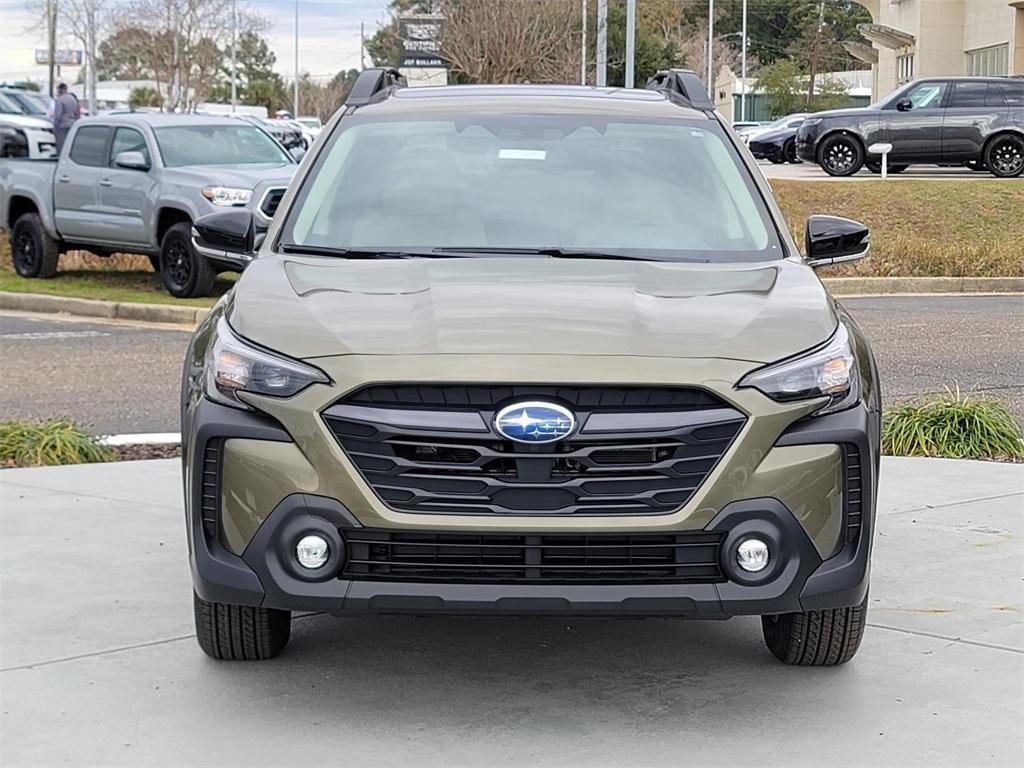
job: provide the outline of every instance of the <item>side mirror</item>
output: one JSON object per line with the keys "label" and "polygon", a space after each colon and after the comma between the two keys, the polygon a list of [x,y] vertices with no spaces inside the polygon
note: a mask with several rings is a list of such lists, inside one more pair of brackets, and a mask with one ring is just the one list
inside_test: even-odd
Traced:
{"label": "side mirror", "polygon": [[913,106],[913,102],[908,98],[904,97],[897,101],[895,105],[896,111],[904,112],[912,110]]}
{"label": "side mirror", "polygon": [[139,151],[124,151],[117,154],[114,161],[116,166],[122,168],[146,171],[150,169],[150,165],[143,153]]}
{"label": "side mirror", "polygon": [[193,245],[197,253],[216,261],[239,265],[244,265],[253,259],[265,235],[265,230],[257,227],[253,214],[249,209],[236,208],[202,216],[195,221],[192,228]]}
{"label": "side mirror", "polygon": [[866,256],[869,250],[869,229],[860,222],[839,217],[820,215],[812,215],[807,221],[805,233],[806,260],[814,268],[858,260]]}

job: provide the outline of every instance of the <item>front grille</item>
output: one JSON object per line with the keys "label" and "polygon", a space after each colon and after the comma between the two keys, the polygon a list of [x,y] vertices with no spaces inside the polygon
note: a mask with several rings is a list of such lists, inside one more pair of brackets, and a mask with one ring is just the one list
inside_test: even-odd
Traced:
{"label": "front grille", "polygon": [[201,503],[201,512],[204,529],[211,539],[217,538],[220,501],[221,459],[222,438],[213,438],[205,444],[202,468]]}
{"label": "front grille", "polygon": [[844,494],[846,529],[846,539],[850,542],[856,541],[860,533],[862,517],[862,478],[860,453],[856,445],[850,444],[844,444],[845,485]]}
{"label": "front grille", "polygon": [[271,189],[265,195],[260,205],[260,210],[269,218],[273,217],[287,189],[281,188],[279,189]]}
{"label": "front grille", "polygon": [[[394,387],[386,396],[379,387],[370,396],[365,389],[324,412],[324,417],[343,449],[381,500],[395,511],[432,514],[637,515],[670,513],[685,504],[721,458],[745,422],[743,414],[701,390],[551,387]],[[581,426],[566,440],[539,446],[505,440],[492,429],[494,412],[515,399],[540,397],[572,408]]]}
{"label": "front grille", "polygon": [[544,534],[403,532],[356,529],[341,531],[346,540],[348,557],[341,578],[377,581],[544,583],[588,583],[717,582],[725,580],[718,562],[724,534],[717,532],[697,532],[650,534]]}

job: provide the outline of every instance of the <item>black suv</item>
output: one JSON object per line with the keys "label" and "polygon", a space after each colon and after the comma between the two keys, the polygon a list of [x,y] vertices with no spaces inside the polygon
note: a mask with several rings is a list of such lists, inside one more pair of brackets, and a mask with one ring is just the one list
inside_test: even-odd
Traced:
{"label": "black suv", "polygon": [[913,81],[884,99],[866,108],[826,111],[807,117],[797,134],[797,151],[800,158],[817,163],[831,176],[849,176],[866,166],[876,172],[880,169],[880,155],[870,152],[872,145],[883,142],[892,145],[888,160],[890,172],[900,172],[911,164],[964,164],[980,170],[987,169],[997,177],[1016,177],[1024,171],[1024,79],[1016,77],[963,77],[959,78],[930,78]]}

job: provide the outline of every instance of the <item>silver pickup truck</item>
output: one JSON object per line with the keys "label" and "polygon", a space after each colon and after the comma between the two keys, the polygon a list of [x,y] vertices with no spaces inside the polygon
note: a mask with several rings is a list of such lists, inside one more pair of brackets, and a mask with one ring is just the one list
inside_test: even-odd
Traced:
{"label": "silver pickup truck", "polygon": [[105,256],[122,251],[147,255],[172,296],[191,297],[209,294],[218,271],[242,271],[249,261],[224,252],[195,250],[191,235],[192,222],[203,215],[230,207],[252,209],[257,224],[268,224],[295,170],[295,160],[268,133],[256,126],[226,117],[207,117],[166,114],[130,114],[78,120],[57,160],[0,160],[0,226],[10,232],[13,263],[20,276],[48,279],[55,274],[60,253],[81,249]]}

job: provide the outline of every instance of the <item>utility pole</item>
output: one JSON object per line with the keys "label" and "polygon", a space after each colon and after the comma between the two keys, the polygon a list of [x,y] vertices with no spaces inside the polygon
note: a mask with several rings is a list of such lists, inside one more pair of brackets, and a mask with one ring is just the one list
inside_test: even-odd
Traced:
{"label": "utility pole", "polygon": [[747,86],[747,0],[743,0],[742,7],[742,11],[741,76],[741,121],[746,121],[747,117],[746,108]]}
{"label": "utility pole", "polygon": [[361,71],[366,70],[365,57],[365,24],[361,20],[360,25],[360,57]]}
{"label": "utility pole", "polygon": [[294,55],[294,100],[292,116],[296,118],[299,116],[299,0],[295,0],[295,12],[294,35],[295,50]]}
{"label": "utility pole", "polygon": [[713,65],[714,51],[713,47],[714,39],[714,0],[709,0],[708,26],[709,24],[707,52],[707,86],[709,95],[713,104],[715,100],[713,80]]}
{"label": "utility pole", "polygon": [[48,68],[49,94],[51,98],[55,96],[55,70],[54,72],[56,53],[56,31],[57,9],[57,0],[47,0],[48,45]]}
{"label": "utility pole", "polygon": [[813,97],[818,64],[819,51],[824,20],[825,0],[821,0],[819,7],[819,14],[812,51],[810,62],[810,66],[809,83],[807,95],[807,106],[810,107]]}
{"label": "utility pole", "polygon": [[587,28],[588,6],[588,0],[581,0],[581,25],[582,29],[581,44],[581,85],[585,86],[587,83]]}
{"label": "utility pole", "polygon": [[232,24],[231,47],[231,110],[233,114],[236,110],[237,106],[237,57],[236,52],[237,30],[237,0],[232,0]]}
{"label": "utility pole", "polygon": [[627,0],[626,39],[625,88],[633,88],[635,84],[635,48],[636,26],[636,0]]}
{"label": "utility pole", "polygon": [[596,63],[597,67],[596,78],[596,86],[601,87],[607,86],[607,22],[608,0],[597,0],[597,40]]}

